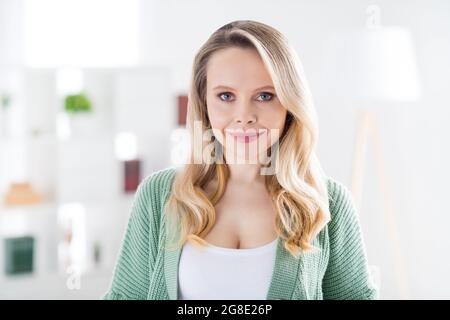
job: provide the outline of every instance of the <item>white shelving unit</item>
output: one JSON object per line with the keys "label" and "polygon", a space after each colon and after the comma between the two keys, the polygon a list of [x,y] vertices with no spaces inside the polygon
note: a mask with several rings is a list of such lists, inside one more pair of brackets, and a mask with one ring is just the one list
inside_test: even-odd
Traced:
{"label": "white shelving unit", "polygon": [[[172,87],[171,71],[163,67],[145,67],[117,69],[83,69],[85,91],[92,101],[94,112],[90,121],[90,134],[76,135],[66,140],[57,139],[56,118],[62,107],[61,100],[56,91],[56,69],[23,69],[20,92],[27,135],[27,158],[26,164],[30,182],[35,190],[42,194],[46,202],[38,205],[10,208],[0,207],[0,299],[22,298],[27,299],[97,299],[107,289],[128,219],[134,195],[122,193],[123,168],[114,151],[114,139],[118,132],[134,132],[138,142],[138,156],[142,161],[141,178],[170,164],[170,134],[176,125],[176,101]],[[61,206],[75,203],[83,207],[85,218],[85,254],[88,268],[81,276],[81,288],[71,290],[67,284],[71,275],[62,273],[58,261],[58,246],[62,238],[58,223]],[[6,276],[4,272],[4,238],[26,234],[35,236],[35,271],[28,275]],[[2,151],[12,141],[3,137],[0,141],[0,195],[2,199],[10,182],[7,177],[10,169],[7,155]],[[94,266],[94,242],[99,242],[101,247],[101,262],[99,266]]]}

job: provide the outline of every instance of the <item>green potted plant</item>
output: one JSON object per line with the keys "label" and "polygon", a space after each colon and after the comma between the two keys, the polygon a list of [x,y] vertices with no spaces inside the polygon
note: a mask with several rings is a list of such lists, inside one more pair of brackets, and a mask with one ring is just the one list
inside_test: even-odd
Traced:
{"label": "green potted plant", "polygon": [[92,112],[92,106],[91,102],[85,93],[81,92],[80,93],[66,96],[65,99],[64,103],[65,111],[69,113],[70,114],[74,114],[82,112]]}
{"label": "green potted plant", "polygon": [[76,94],[67,95],[64,99],[64,111],[68,114],[70,123],[71,136],[84,136],[89,134],[93,132],[95,126],[93,122],[92,115],[93,110],[91,101],[85,92],[80,92]]}

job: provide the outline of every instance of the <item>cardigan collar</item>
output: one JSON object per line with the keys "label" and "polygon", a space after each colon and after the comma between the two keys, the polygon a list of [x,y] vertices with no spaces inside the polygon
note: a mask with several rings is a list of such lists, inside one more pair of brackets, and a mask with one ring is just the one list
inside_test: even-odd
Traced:
{"label": "cardigan collar", "polygon": [[[300,300],[308,299],[308,294],[305,288],[306,278],[305,280],[306,273],[304,273],[304,254],[297,258],[293,257],[284,247],[282,239],[278,238],[276,251],[276,255],[274,267],[271,280],[266,298],[268,300],[288,300],[292,299],[295,289],[298,288],[300,290],[296,294]],[[170,300],[178,300],[178,278],[179,264],[182,248],[173,249],[164,249],[164,269],[167,292]],[[179,229],[177,228],[176,240],[179,240]],[[166,235],[163,242],[166,244]]]}

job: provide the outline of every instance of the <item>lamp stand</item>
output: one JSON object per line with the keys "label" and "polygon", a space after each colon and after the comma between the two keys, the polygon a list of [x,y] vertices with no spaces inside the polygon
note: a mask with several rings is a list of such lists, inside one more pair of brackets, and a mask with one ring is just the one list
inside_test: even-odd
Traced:
{"label": "lamp stand", "polygon": [[398,229],[393,207],[393,203],[384,165],[384,159],[382,145],[377,125],[377,116],[372,112],[365,110],[359,114],[357,126],[353,163],[351,186],[351,190],[357,212],[359,212],[360,207],[367,149],[371,138],[373,139],[376,168],[376,177],[378,181],[378,186],[382,201],[384,223],[386,224],[388,231],[388,239],[391,245],[393,255],[397,286],[403,299],[408,299],[409,293],[407,283],[406,270],[399,239]]}

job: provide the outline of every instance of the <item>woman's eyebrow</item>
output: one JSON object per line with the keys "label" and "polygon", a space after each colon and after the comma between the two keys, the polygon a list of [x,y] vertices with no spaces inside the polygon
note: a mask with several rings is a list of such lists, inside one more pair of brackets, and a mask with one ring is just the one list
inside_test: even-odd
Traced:
{"label": "woman's eyebrow", "polygon": [[[219,89],[230,90],[237,90],[231,87],[222,85],[219,85],[215,87],[214,86],[213,90]],[[255,91],[271,89],[274,90],[274,87],[270,85],[266,85],[266,86],[261,87],[254,90]]]}

